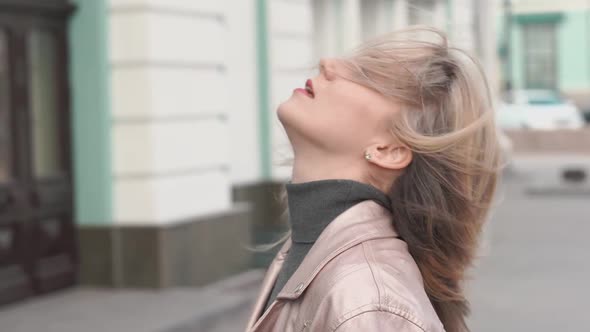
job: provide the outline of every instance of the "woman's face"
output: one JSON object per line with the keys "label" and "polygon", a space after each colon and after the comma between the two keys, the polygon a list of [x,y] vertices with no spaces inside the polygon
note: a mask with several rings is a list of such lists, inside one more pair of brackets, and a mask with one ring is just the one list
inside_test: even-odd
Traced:
{"label": "woman's face", "polygon": [[308,80],[308,90],[303,86],[294,90],[292,96],[278,106],[277,114],[292,144],[295,154],[310,152],[315,153],[320,152],[326,155],[330,155],[362,157],[366,147],[379,142],[389,135],[388,130],[391,125],[390,118],[396,111],[395,105],[377,92],[342,77],[347,77],[347,69],[338,59],[321,59],[320,64],[320,73]]}

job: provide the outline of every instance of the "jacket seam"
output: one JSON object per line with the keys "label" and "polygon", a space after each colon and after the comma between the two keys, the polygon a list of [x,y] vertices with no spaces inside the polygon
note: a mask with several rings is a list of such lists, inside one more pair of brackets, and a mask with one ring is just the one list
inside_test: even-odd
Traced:
{"label": "jacket seam", "polygon": [[377,280],[375,276],[375,272],[371,263],[367,256],[367,254],[366,250],[368,250],[367,245],[366,247],[365,242],[363,242],[362,245],[364,257],[366,261],[371,272],[372,277],[375,284],[376,290],[377,288],[378,303],[381,304],[381,291],[378,284]]}
{"label": "jacket seam", "polygon": [[[384,307],[380,305],[377,309],[372,309],[362,310],[354,315],[343,320],[342,321],[338,320],[336,326],[330,331],[336,332],[343,324],[352,319],[366,313],[375,312],[383,312],[392,314],[399,317],[417,327],[421,332],[426,332],[426,330],[420,325],[409,318],[407,312],[403,312],[394,308],[390,307]],[[349,311],[341,316],[345,316],[353,311],[358,310],[364,307],[375,305],[373,304],[366,304],[364,305]]]}
{"label": "jacket seam", "polygon": [[[292,292],[288,292],[284,293],[280,291],[276,298],[285,298],[291,300],[298,298],[306,290],[309,285],[317,276],[328,264],[339,256],[350,250],[355,247],[362,244],[367,241],[390,238],[392,237],[387,236],[381,236],[376,232],[372,232],[367,235],[360,235],[341,246],[326,257],[319,263],[311,273],[301,280],[304,285],[303,291],[298,295],[297,295]],[[288,280],[285,286],[290,282]],[[290,277],[292,278],[295,273]]]}
{"label": "jacket seam", "polygon": [[[354,273],[358,273],[358,272],[368,268],[367,266],[362,265],[346,273],[339,275],[341,277],[337,280],[334,280],[330,285],[329,283],[329,288],[326,290],[325,295],[318,303],[317,307],[322,307],[326,302],[330,301],[333,295],[333,293],[337,291],[337,284],[343,279],[347,276],[348,276]],[[339,320],[337,320],[333,323],[337,324]],[[315,315],[314,318],[315,320]]]}
{"label": "jacket seam", "polygon": [[329,288],[326,290],[326,294],[325,298],[320,302],[320,304],[325,302],[323,301],[327,301],[334,290],[343,279],[348,276],[352,274],[357,273],[360,271],[367,269],[369,267],[362,265],[361,265],[357,267],[346,272],[347,273],[342,273],[338,275],[339,278],[334,280],[329,284]]}

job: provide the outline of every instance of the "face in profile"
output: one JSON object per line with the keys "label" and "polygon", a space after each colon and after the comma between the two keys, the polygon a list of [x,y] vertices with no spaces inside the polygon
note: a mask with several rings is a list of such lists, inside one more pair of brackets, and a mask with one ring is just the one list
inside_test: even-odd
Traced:
{"label": "face in profile", "polygon": [[321,59],[318,74],[310,78],[299,87],[295,89],[290,97],[279,105],[277,115],[284,128],[291,142],[295,154],[311,151],[331,155],[342,155],[361,156],[365,147],[376,142],[377,138],[388,134],[388,129],[391,124],[390,120],[395,111],[395,105],[379,93],[366,87],[347,79],[350,74],[345,64],[338,59]]}

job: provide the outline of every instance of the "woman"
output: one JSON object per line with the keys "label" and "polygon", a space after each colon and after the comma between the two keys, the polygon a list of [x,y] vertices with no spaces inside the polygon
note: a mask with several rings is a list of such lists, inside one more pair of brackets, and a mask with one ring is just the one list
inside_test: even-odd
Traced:
{"label": "woman", "polygon": [[399,332],[438,331],[469,331],[464,320],[470,309],[462,289],[466,270],[472,262],[478,245],[478,238],[496,187],[499,151],[489,91],[480,66],[464,52],[448,45],[446,35],[434,29],[414,28],[392,34],[366,43],[351,56],[335,59],[321,59],[319,74],[307,81],[306,88],[296,89],[291,97],[280,105],[277,114],[293,147],[294,157],[292,179],[285,187],[291,233],[269,268],[247,328],[248,331],[395,331]]}

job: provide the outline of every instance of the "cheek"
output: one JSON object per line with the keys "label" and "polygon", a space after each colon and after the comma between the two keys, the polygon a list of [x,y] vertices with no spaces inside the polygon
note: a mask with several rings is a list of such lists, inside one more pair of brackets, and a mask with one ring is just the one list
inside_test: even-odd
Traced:
{"label": "cheek", "polygon": [[369,137],[374,136],[376,132],[380,132],[391,125],[390,118],[394,111],[394,108],[390,101],[376,92],[357,85],[353,85],[347,89],[341,89],[336,99],[342,114],[346,118],[346,122],[350,123],[356,130],[359,134],[363,134],[363,137]]}
{"label": "cheek", "polygon": [[341,89],[334,94],[330,104],[335,106],[331,108],[331,112],[337,113],[331,115],[336,118],[348,129],[362,130],[362,128],[371,127],[371,124],[377,121],[375,112],[372,112],[372,101],[363,90],[353,89]]}
{"label": "cheek", "polygon": [[367,106],[363,104],[364,100],[349,94],[337,92],[329,95],[325,94],[325,98],[319,99],[314,103],[312,112],[309,114],[312,118],[310,129],[314,131],[317,135],[325,144],[329,145],[338,150],[356,150],[370,139],[373,131],[372,129],[373,117],[368,115]]}
{"label": "cheek", "polygon": [[376,127],[380,121],[374,111],[374,101],[368,93],[363,89],[336,83],[329,88],[324,90],[314,99],[307,99],[302,96],[295,95],[281,103],[277,111],[279,118],[289,133],[303,136],[316,145],[328,150],[343,153],[357,152],[375,135]]}

